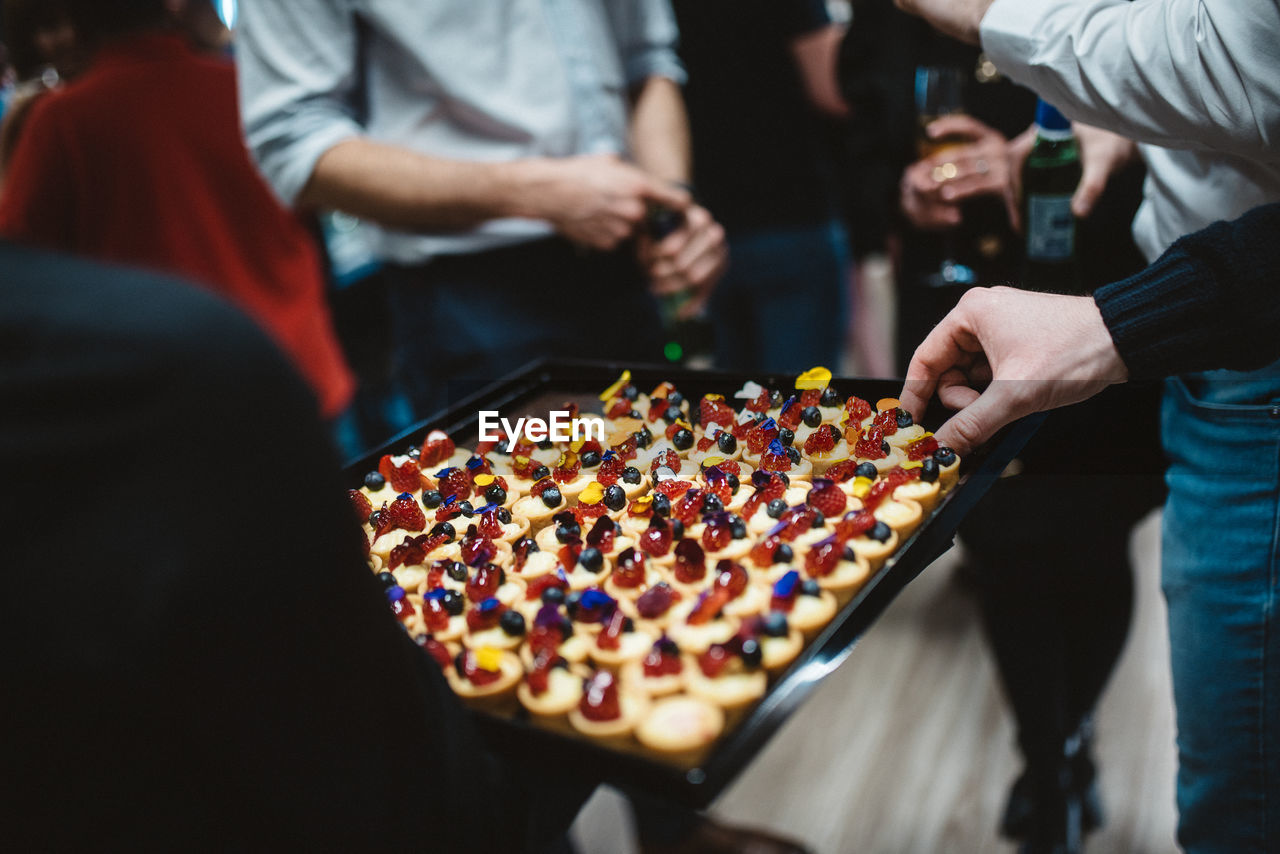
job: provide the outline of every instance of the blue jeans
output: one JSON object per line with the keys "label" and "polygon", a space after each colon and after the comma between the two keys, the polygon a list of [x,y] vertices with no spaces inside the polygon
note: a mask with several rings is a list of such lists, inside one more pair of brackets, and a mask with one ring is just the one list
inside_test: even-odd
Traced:
{"label": "blue jeans", "polygon": [[1280,851],[1280,624],[1276,612],[1280,562],[1280,364],[1252,374],[1217,372],[1168,381],[1161,427],[1170,464],[1167,476],[1169,496],[1163,522],[1163,586],[1168,605],[1174,695],[1177,711],[1179,843],[1192,854]]}
{"label": "blue jeans", "polygon": [[727,238],[731,266],[713,294],[709,314],[715,329],[717,367],[728,370],[794,374],[821,365],[837,371],[848,319],[849,251],[842,224],[833,221],[825,224],[730,232]]}

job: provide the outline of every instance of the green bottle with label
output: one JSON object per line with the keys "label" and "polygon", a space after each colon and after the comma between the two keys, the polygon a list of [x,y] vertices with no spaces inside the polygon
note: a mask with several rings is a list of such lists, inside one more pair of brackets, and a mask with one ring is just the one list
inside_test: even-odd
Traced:
{"label": "green bottle with label", "polygon": [[1080,181],[1081,169],[1078,144],[1069,121],[1051,105],[1041,100],[1036,107],[1037,136],[1022,172],[1023,201],[1022,210],[1026,239],[1024,288],[1063,293],[1079,293],[1083,290],[1078,261],[1077,224],[1070,206],[1072,197]]}

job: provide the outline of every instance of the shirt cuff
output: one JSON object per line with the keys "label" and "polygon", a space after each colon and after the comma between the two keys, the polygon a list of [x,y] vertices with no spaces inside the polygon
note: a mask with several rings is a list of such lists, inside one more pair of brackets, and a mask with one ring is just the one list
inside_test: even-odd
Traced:
{"label": "shirt cuff", "polygon": [[277,141],[255,142],[250,136],[250,142],[265,178],[284,205],[291,208],[295,206],[300,195],[310,180],[319,158],[340,142],[364,136],[363,130],[357,123],[344,120],[335,120],[330,116],[312,119],[300,115],[295,117],[289,138]]}
{"label": "shirt cuff", "polygon": [[1212,320],[1214,305],[1204,300],[1204,274],[1181,252],[1171,251],[1144,270],[1127,279],[1098,288],[1093,297],[1116,346],[1133,379],[1153,379],[1212,366],[1212,357],[1203,365],[1205,354],[1212,352],[1218,328]]}
{"label": "shirt cuff", "polygon": [[1040,33],[1047,18],[1062,5],[1061,0],[993,0],[980,23],[980,39],[983,50],[1000,72],[1023,83],[1029,76],[1029,70],[1037,54]]}
{"label": "shirt cuff", "polygon": [[633,86],[651,77],[663,77],[682,85],[687,81],[687,75],[675,52],[666,48],[657,48],[636,53],[627,58],[624,69],[628,85]]}

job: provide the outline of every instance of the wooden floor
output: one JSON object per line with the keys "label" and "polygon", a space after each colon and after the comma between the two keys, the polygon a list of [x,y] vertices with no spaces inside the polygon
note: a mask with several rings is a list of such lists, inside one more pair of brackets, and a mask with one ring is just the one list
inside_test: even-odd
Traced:
{"label": "wooden floor", "polygon": [[[832,674],[728,791],[713,805],[712,812],[723,821],[766,827],[802,840],[820,854],[933,854],[1014,851],[994,832],[1008,785],[1019,770],[1012,728],[978,624],[973,602],[952,583],[953,553],[926,570],[889,609],[839,670]],[[1137,605],[1128,647],[1099,710],[1097,744],[1107,825],[1087,839],[1089,854],[1156,854],[1175,850],[1173,788],[1175,762],[1165,614],[1158,584],[1158,516],[1154,515],[1136,530],[1133,545],[1137,568]],[[600,790],[580,815],[572,833],[580,851],[619,854],[635,850],[626,802],[612,790]]]}

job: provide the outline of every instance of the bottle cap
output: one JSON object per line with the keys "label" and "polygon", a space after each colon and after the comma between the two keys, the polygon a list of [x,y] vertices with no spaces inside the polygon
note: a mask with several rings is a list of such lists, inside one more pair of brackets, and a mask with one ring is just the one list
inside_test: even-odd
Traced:
{"label": "bottle cap", "polygon": [[1039,100],[1036,108],[1035,122],[1039,129],[1050,131],[1069,131],[1071,127],[1070,121],[1066,118],[1053,106],[1043,100]]}

